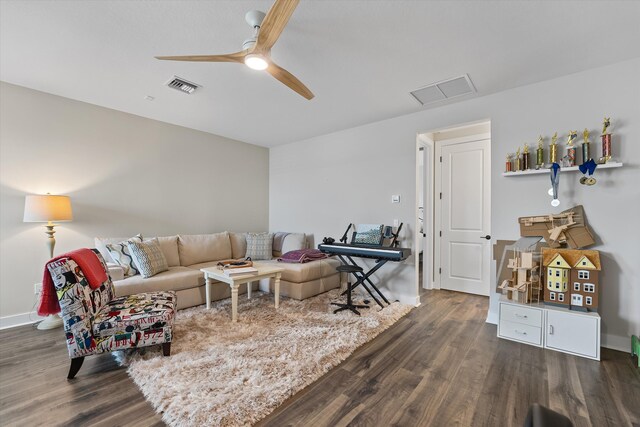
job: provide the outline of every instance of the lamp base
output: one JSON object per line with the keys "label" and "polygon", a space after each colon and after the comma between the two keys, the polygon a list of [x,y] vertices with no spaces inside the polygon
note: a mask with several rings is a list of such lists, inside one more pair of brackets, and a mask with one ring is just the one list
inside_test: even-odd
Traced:
{"label": "lamp base", "polygon": [[48,330],[58,328],[63,326],[63,321],[58,314],[53,315],[49,315],[37,325],[37,330]]}

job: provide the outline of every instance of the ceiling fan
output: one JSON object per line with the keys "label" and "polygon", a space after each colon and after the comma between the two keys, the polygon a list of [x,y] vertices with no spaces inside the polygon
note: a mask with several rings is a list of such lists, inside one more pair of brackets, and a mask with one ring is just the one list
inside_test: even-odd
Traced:
{"label": "ceiling fan", "polygon": [[312,99],[314,95],[304,84],[289,72],[279,66],[271,60],[271,49],[276,42],[298,4],[300,0],[276,0],[267,14],[256,10],[249,11],[244,18],[254,29],[254,36],[243,43],[243,50],[235,53],[220,55],[161,56],[156,56],[157,59],[163,60],[209,62],[233,62],[242,63],[255,70],[265,70],[278,80],[308,100]]}

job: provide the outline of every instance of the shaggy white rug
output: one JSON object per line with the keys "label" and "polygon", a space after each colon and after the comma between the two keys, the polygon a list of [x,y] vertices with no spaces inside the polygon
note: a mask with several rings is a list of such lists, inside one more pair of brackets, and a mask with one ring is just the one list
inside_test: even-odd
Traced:
{"label": "shaggy white rug", "polygon": [[244,295],[240,296],[238,324],[230,321],[230,299],[214,303],[210,311],[201,306],[179,311],[174,326],[174,335],[170,357],[163,357],[159,348],[153,347],[146,350],[118,354],[121,363],[128,366],[128,373],[157,411],[162,412],[164,421],[173,426],[201,425],[216,426],[241,426],[253,424],[270,413],[288,398],[316,380],[351,354],[356,348],[369,341],[410,311],[412,306],[394,303],[382,310],[377,306],[360,310],[361,316],[345,311],[334,315],[329,303],[339,299],[339,289],[302,301],[284,298],[276,312],[272,295],[257,292],[250,301]]}

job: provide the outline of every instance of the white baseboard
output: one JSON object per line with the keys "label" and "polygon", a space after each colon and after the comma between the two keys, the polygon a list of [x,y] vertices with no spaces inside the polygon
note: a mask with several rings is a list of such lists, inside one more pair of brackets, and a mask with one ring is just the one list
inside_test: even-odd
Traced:
{"label": "white baseboard", "polygon": [[493,312],[489,310],[487,314],[486,323],[488,323],[496,325],[498,324],[498,317],[497,313]]}
{"label": "white baseboard", "polygon": [[29,312],[20,314],[13,315],[0,317],[0,330],[34,323],[44,320],[44,317],[38,316],[36,312]]}
{"label": "white baseboard", "polygon": [[608,334],[601,334],[601,346],[607,348],[624,352],[630,353],[631,345],[631,336],[625,336],[627,337]]}

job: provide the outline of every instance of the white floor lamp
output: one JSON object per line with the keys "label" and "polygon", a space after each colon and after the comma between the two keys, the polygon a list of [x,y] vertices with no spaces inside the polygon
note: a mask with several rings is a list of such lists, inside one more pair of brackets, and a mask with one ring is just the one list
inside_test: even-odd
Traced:
{"label": "white floor lamp", "polygon": [[[47,195],[27,195],[25,199],[25,205],[23,222],[47,222],[45,232],[48,236],[47,243],[50,258],[53,258],[55,243],[54,233],[55,233],[53,221],[63,222],[64,221],[71,221],[73,218],[70,197],[64,196],[45,194]],[[37,328],[41,330],[53,329],[62,326],[63,322],[59,315],[49,315],[44,320],[39,323]]]}

